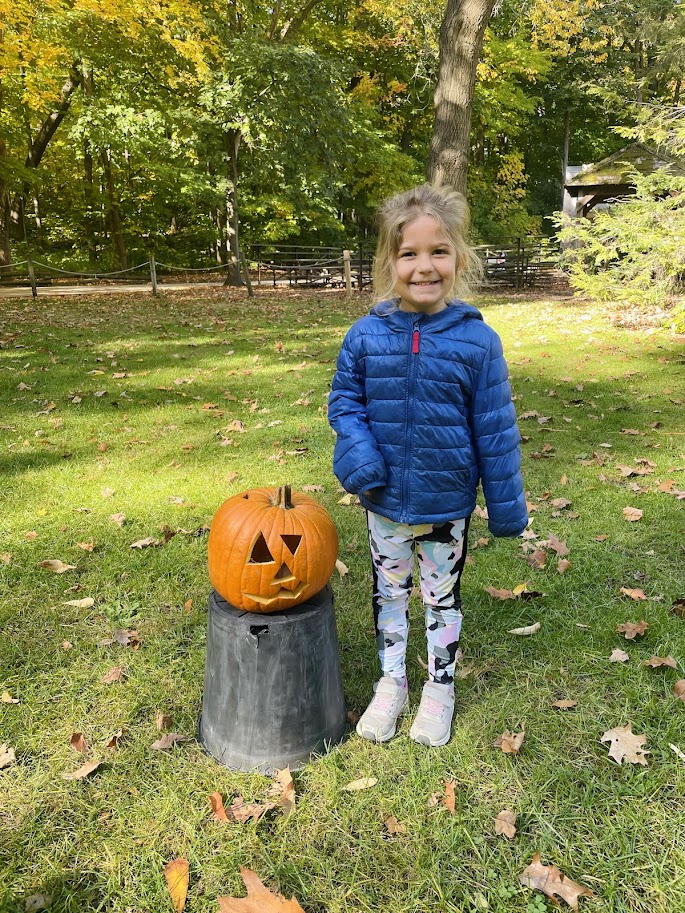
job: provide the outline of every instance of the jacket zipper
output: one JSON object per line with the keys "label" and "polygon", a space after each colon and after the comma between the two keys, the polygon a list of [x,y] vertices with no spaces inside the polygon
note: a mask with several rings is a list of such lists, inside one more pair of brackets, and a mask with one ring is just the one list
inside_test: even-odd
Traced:
{"label": "jacket zipper", "polygon": [[420,347],[419,317],[413,323],[411,338],[408,378],[408,385],[405,420],[404,463],[402,486],[402,514],[400,522],[408,523],[408,515],[410,479],[409,464],[411,456],[410,442],[413,438],[413,428],[415,409],[411,407],[413,399],[415,381],[417,366],[417,360],[414,356],[419,355]]}

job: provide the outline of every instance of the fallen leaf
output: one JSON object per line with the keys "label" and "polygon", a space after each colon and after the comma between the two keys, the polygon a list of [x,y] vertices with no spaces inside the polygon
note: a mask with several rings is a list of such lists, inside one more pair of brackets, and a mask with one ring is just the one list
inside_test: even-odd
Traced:
{"label": "fallen leaf", "polygon": [[274,894],[267,889],[253,871],[241,866],[240,871],[241,877],[247,890],[247,898],[237,898],[225,896],[217,898],[219,905],[219,913],[305,913],[294,895],[289,901],[279,894]]}
{"label": "fallen leaf", "polygon": [[335,567],[341,577],[343,577],[349,572],[349,568],[341,561],[338,558],[335,563]]}
{"label": "fallen leaf", "polygon": [[187,737],[177,733],[166,733],[158,740],[151,744],[151,748],[155,750],[166,750],[170,749],[178,742],[183,742],[188,740]]}
{"label": "fallen leaf", "polygon": [[518,754],[525,737],[525,728],[519,733],[512,733],[507,730],[493,742],[493,747],[499,747],[505,753],[509,753]]}
{"label": "fallen leaf", "polygon": [[540,543],[540,548],[550,548],[554,550],[558,556],[562,558],[569,555],[569,551],[566,542],[559,540],[554,534],[550,533],[545,541]]}
{"label": "fallen leaf", "polygon": [[546,552],[542,549],[538,547],[531,555],[526,558],[526,561],[534,568],[540,570],[545,567],[547,556]]}
{"label": "fallen leaf", "polygon": [[643,515],[643,511],[636,508],[630,507],[625,507],[623,510],[623,515],[626,520],[630,522],[635,522],[640,520]]}
{"label": "fallen leaf", "polygon": [[605,732],[600,739],[601,742],[610,742],[609,756],[620,765],[625,760],[631,763],[637,763],[646,766],[647,762],[645,755],[651,753],[642,746],[647,740],[647,735],[637,735],[632,732],[632,725],[630,721],[626,727],[616,727]]}
{"label": "fallen leaf", "polygon": [[163,730],[171,726],[172,724],[172,717],[160,711],[158,711],[155,716],[155,722],[157,730],[161,732]]}
{"label": "fallen leaf", "polygon": [[453,779],[443,781],[445,787],[443,799],[443,803],[451,815],[455,815],[455,781]]}
{"label": "fallen leaf", "polygon": [[123,735],[125,730],[120,729],[111,736],[105,743],[104,747],[107,749],[114,750],[118,745],[119,740]]}
{"label": "fallen leaf", "polygon": [[122,667],[113,667],[101,678],[100,682],[104,684],[110,684],[124,680],[126,676],[126,670]]}
{"label": "fallen leaf", "polygon": [[314,492],[322,492],[325,490],[323,485],[312,484],[310,485],[303,485],[301,491],[311,493]]}
{"label": "fallen leaf", "polygon": [[161,541],[152,537],[146,537],[135,542],[131,544],[130,548],[141,549],[151,547],[155,547],[161,545]]}
{"label": "fallen leaf", "polygon": [[609,658],[609,662],[627,662],[629,659],[629,654],[619,648],[615,648],[612,652]]}
{"label": "fallen leaf", "polygon": [[87,744],[82,734],[83,733],[76,732],[72,734],[70,740],[70,744],[72,748],[78,752],[83,753],[87,753],[89,749]]}
{"label": "fallen leaf", "polygon": [[100,759],[96,759],[86,763],[76,770],[70,773],[62,774],[63,779],[68,780],[73,780],[82,779],[86,777],[96,770],[104,762]]}
{"label": "fallen leaf", "polygon": [[648,660],[644,660],[641,665],[652,668],[667,667],[677,669],[677,664],[673,657],[669,655],[665,657],[660,657],[655,655]]}
{"label": "fallen leaf", "polygon": [[681,618],[685,618],[685,599],[676,599],[672,604],[671,611],[677,616]]}
{"label": "fallen leaf", "polygon": [[638,588],[634,589],[629,588],[625,587],[621,587],[620,592],[636,601],[643,600],[648,599],[643,590]]}
{"label": "fallen leaf", "polygon": [[356,791],[368,789],[376,785],[378,781],[376,777],[367,777],[358,779],[347,784],[342,789],[346,791]]}
{"label": "fallen leaf", "polygon": [[541,863],[540,853],[536,853],[531,863],[522,873],[520,877],[521,884],[531,889],[540,891],[553,900],[560,896],[574,911],[578,911],[578,899],[582,896],[594,897],[593,892],[587,888],[579,885],[568,878],[555,866],[546,866]]}
{"label": "fallen leaf", "polygon": [[228,817],[224,808],[222,796],[220,792],[214,792],[209,795],[209,799],[212,810],[212,817],[214,820],[228,822]]}
{"label": "fallen leaf", "polygon": [[393,816],[389,816],[384,822],[386,828],[389,834],[392,835],[402,834],[406,833],[406,826],[402,824]]}
{"label": "fallen leaf", "polygon": [[516,597],[512,590],[506,589],[499,589],[492,587],[483,587],[484,591],[494,598],[502,600],[515,599]]}
{"label": "fallen leaf", "polygon": [[359,503],[359,499],[355,495],[351,494],[347,494],[340,498],[337,503],[343,506],[351,506],[355,504]]}
{"label": "fallen leaf", "polygon": [[229,821],[233,821],[241,824],[251,819],[258,821],[262,815],[276,807],[276,803],[271,802],[261,803],[245,803],[241,796],[237,796],[230,807],[226,810]]}
{"label": "fallen leaf", "polygon": [[48,559],[38,563],[38,566],[51,570],[55,573],[60,574],[73,569],[76,569],[76,566],[63,563],[60,559]]}
{"label": "fallen leaf", "polygon": [[558,573],[562,575],[566,573],[571,567],[571,563],[568,559],[562,558],[557,561],[557,569]]}
{"label": "fallen leaf", "polygon": [[63,605],[68,606],[79,608],[89,608],[93,606],[95,601],[92,597],[86,597],[85,598],[76,600],[72,600],[64,602]]}
{"label": "fallen leaf", "polygon": [[0,703],[9,704],[18,704],[19,700],[12,697],[8,691],[4,691],[0,696]]}
{"label": "fallen leaf", "polygon": [[606,541],[609,537],[608,534],[602,534],[600,535],[596,536],[595,535],[594,540],[600,542]]}
{"label": "fallen leaf", "polygon": [[111,515],[110,515],[109,519],[116,524],[119,528],[123,528],[124,524],[125,524],[127,519],[124,513],[116,513]]}
{"label": "fallen leaf", "polygon": [[16,761],[16,757],[14,749],[8,747],[7,743],[0,744],[0,770],[7,768]]}
{"label": "fallen leaf", "polygon": [[513,634],[519,636],[529,636],[535,633],[540,630],[541,624],[540,622],[536,622],[526,627],[521,627],[509,630],[508,633]]}
{"label": "fallen leaf", "polygon": [[95,543],[91,542],[79,542],[76,547],[80,549],[89,553],[93,551],[95,547]]}
{"label": "fallen leaf", "polygon": [[578,706],[578,701],[575,700],[565,699],[554,701],[551,705],[553,708],[565,710],[573,709]]}
{"label": "fallen leaf", "polygon": [[12,560],[12,556],[10,552],[5,552],[0,554],[0,562],[1,562],[7,565],[11,564]]}
{"label": "fallen leaf", "polygon": [[685,753],[677,746],[669,742],[669,746],[679,758],[683,761],[685,761]]}
{"label": "fallen leaf", "polygon": [[268,794],[279,798],[277,803],[282,809],[284,817],[288,817],[295,807],[296,797],[293,778],[289,766],[282,770],[278,770],[272,787]]}
{"label": "fallen leaf", "polygon": [[562,510],[572,505],[572,501],[568,499],[564,498],[557,498],[550,501],[553,507],[558,510]]}
{"label": "fallen leaf", "polygon": [[189,883],[189,864],[187,860],[182,858],[172,860],[164,867],[164,873],[174,909],[177,913],[182,913],[185,907]]}
{"label": "fallen leaf", "polygon": [[524,601],[528,601],[535,598],[544,596],[544,593],[528,588],[528,584],[524,582],[516,586],[513,590],[513,594],[516,598],[520,598]]}
{"label": "fallen leaf", "polygon": [[643,619],[638,623],[627,622],[619,625],[615,628],[617,633],[623,633],[626,640],[631,640],[638,636],[643,636],[648,626],[648,625]]}
{"label": "fallen leaf", "polygon": [[[675,683],[673,690],[673,694],[679,699],[685,702],[685,679],[681,679]],[[2,746],[0,746],[0,760],[2,755]]]}
{"label": "fallen leaf", "polygon": [[506,837],[512,840],[516,833],[516,814],[509,810],[502,810],[495,818],[495,834]]}

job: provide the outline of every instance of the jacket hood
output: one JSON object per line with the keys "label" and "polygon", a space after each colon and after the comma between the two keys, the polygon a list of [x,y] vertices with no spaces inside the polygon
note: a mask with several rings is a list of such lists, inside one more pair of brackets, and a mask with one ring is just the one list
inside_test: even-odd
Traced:
{"label": "jacket hood", "polygon": [[[475,307],[459,299],[453,299],[447,303],[447,307],[436,314],[428,315],[418,315],[420,317],[431,322],[437,318],[440,323],[446,326],[453,325],[462,319],[469,318],[483,320],[481,312]],[[386,300],[378,303],[371,308],[370,315],[385,318],[395,317],[404,322],[411,323],[418,316],[415,312],[402,311],[398,308],[397,300]]]}

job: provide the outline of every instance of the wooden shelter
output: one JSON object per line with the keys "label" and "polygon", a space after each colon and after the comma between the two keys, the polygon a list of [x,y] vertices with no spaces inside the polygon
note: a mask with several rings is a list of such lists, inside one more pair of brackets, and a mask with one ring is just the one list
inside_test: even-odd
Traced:
{"label": "wooden shelter", "polygon": [[636,170],[642,174],[648,174],[669,166],[674,173],[685,175],[685,162],[670,159],[649,148],[638,143],[634,143],[616,152],[599,162],[581,166],[570,166],[567,170],[567,178],[564,188],[564,212],[572,218],[586,217],[597,205],[608,204],[617,198],[632,195],[635,191],[635,186],[631,182],[631,170]]}

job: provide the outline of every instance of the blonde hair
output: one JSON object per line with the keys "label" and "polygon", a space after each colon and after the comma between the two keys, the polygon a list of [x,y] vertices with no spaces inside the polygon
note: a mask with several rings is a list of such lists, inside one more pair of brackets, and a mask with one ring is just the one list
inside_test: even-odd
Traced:
{"label": "blonde hair", "polygon": [[405,228],[412,222],[423,215],[433,218],[445,232],[456,251],[455,283],[448,293],[448,297],[464,295],[482,280],[483,268],[481,261],[465,240],[469,226],[469,212],[467,203],[462,194],[444,187],[424,184],[387,199],[378,211],[379,233],[373,269],[374,296],[378,302],[396,297],[395,288],[397,276],[395,264]]}

